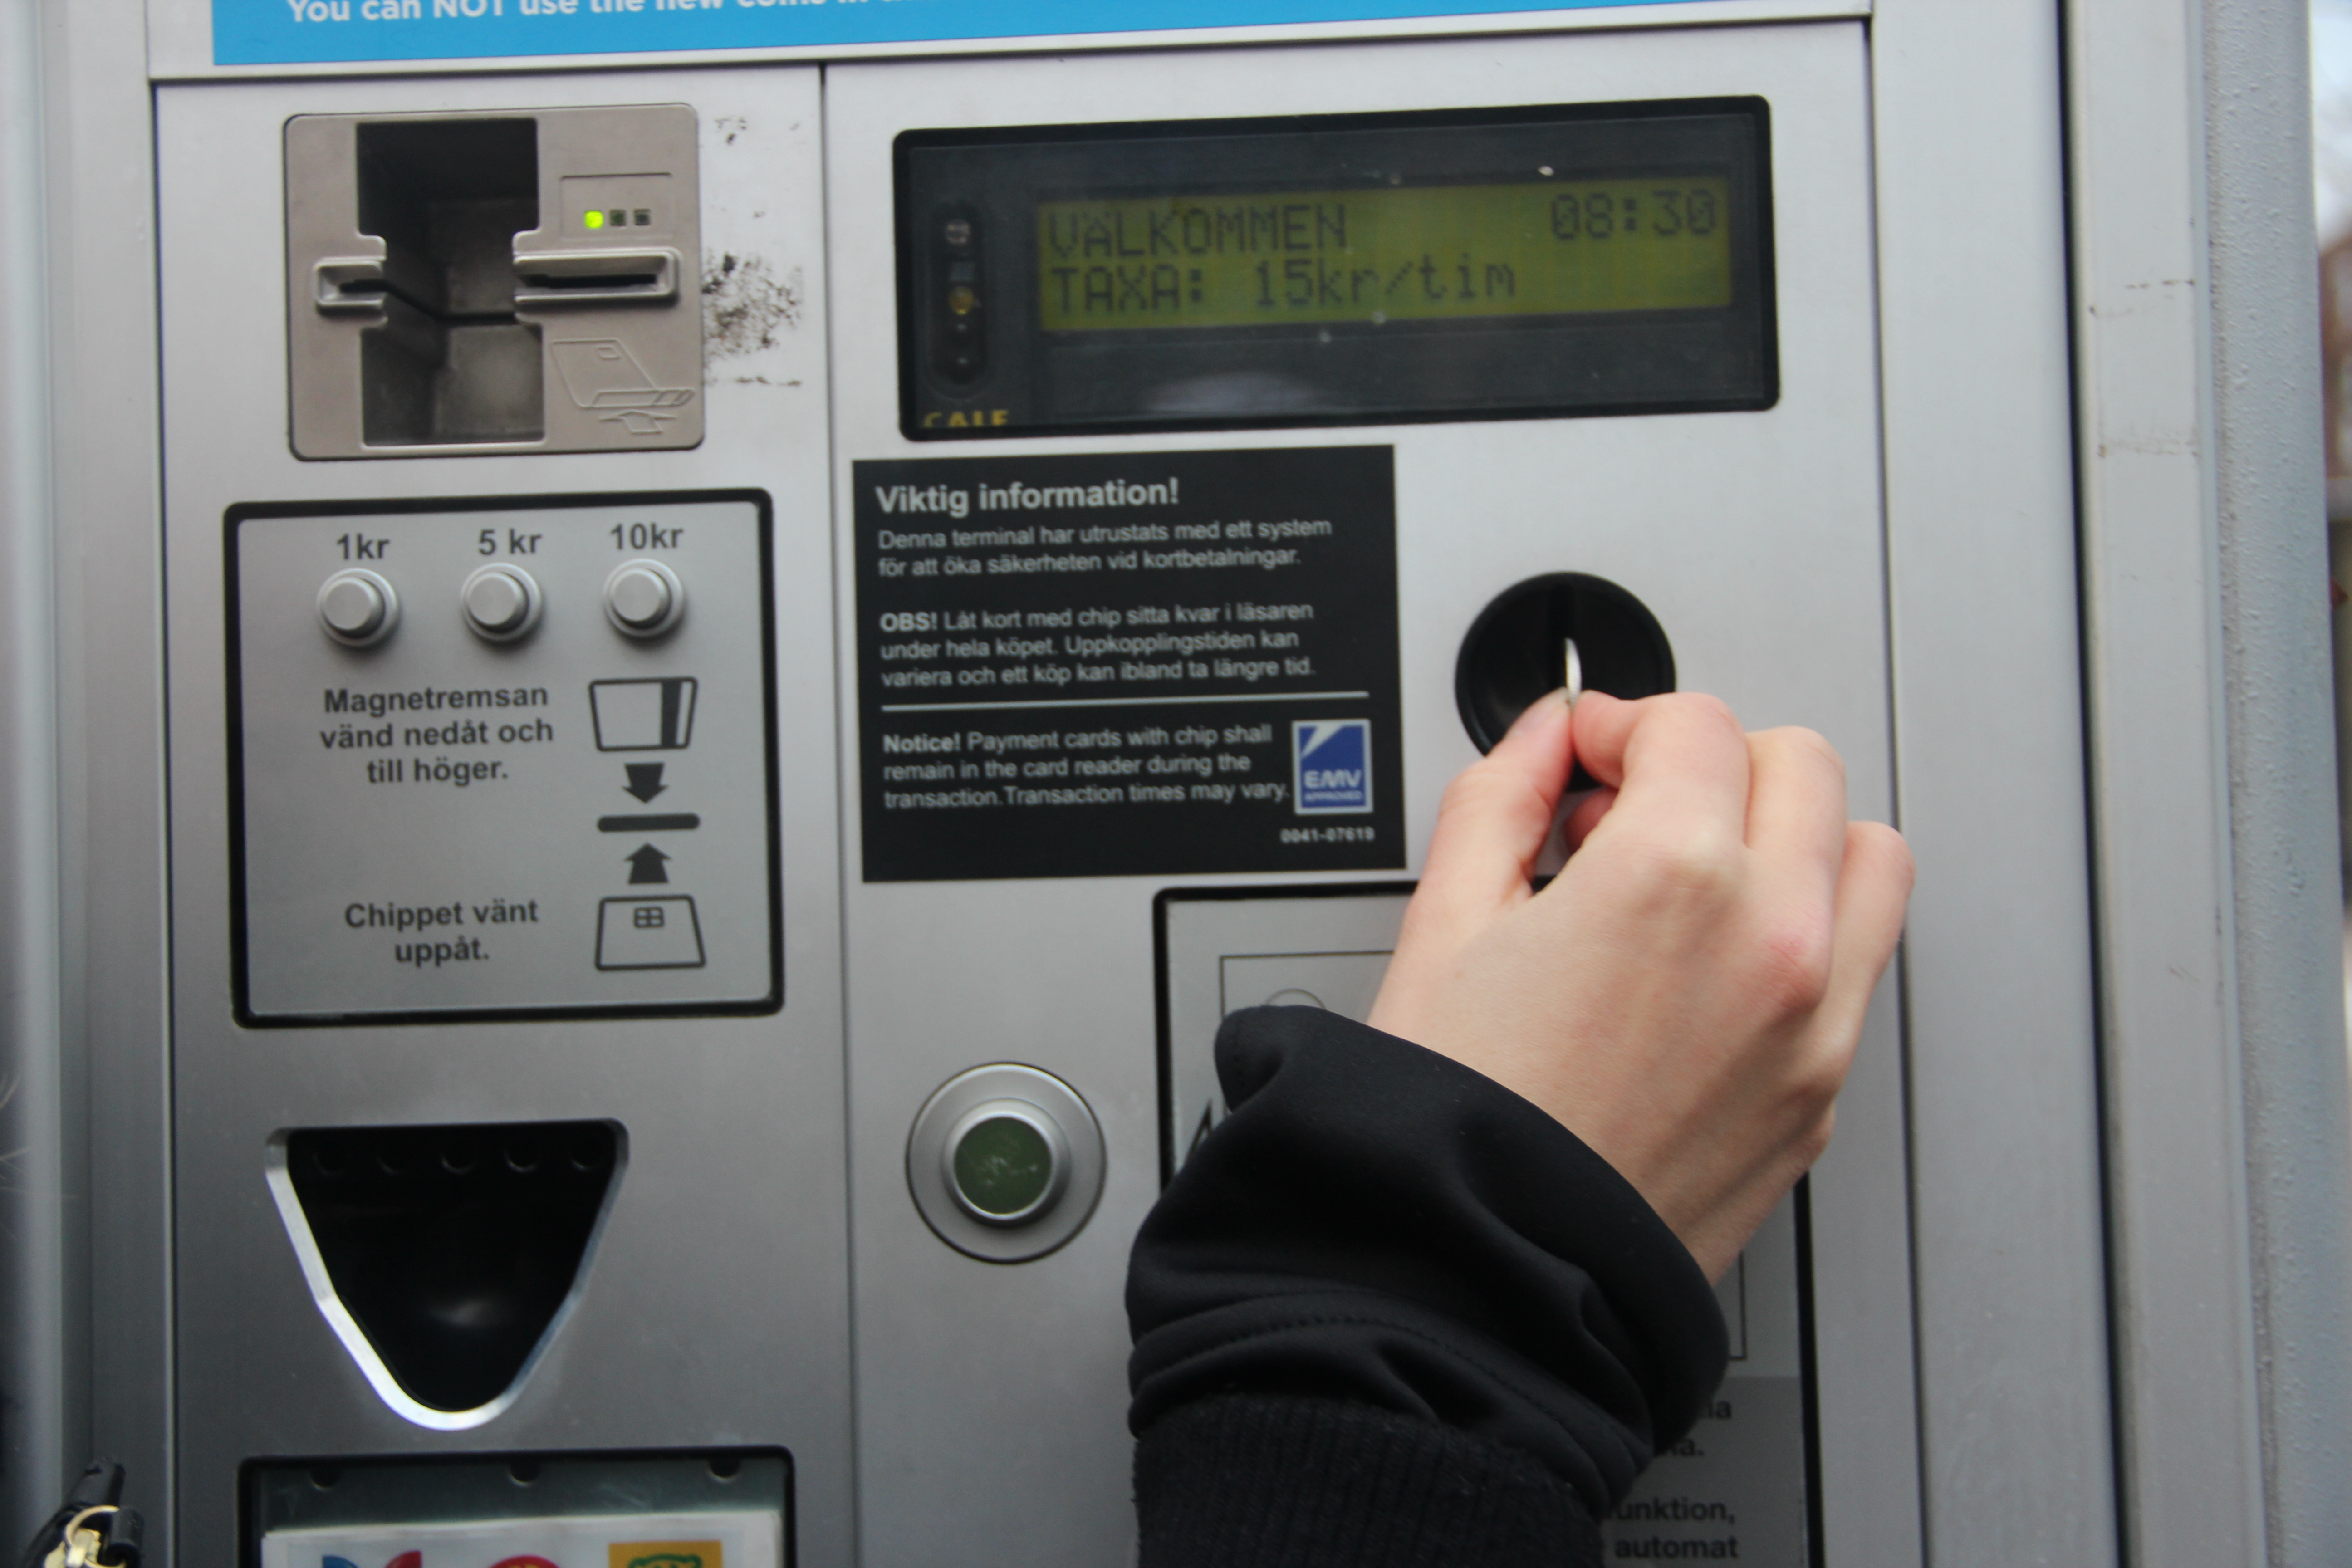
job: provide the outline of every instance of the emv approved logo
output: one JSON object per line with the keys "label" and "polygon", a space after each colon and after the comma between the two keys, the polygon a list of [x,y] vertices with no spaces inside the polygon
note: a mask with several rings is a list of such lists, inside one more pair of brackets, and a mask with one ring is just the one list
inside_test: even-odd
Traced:
{"label": "emv approved logo", "polygon": [[1370,813],[1371,809],[1370,719],[1293,721],[1294,793],[1295,811],[1300,815]]}

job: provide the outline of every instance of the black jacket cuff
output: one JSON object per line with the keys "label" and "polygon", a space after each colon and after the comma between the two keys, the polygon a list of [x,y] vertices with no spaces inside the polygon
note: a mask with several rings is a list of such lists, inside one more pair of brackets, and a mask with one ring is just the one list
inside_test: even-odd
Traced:
{"label": "black jacket cuff", "polygon": [[1129,1268],[1131,1426],[1141,1436],[1194,1403],[1227,1394],[1284,1395],[1349,1402],[1450,1428],[1523,1456],[1575,1490],[1591,1519],[1606,1516],[1654,1453],[1687,1432],[1726,1367],[1727,1333],[1714,1293],[1685,1247],[1624,1179],[1545,1111],[1454,1060],[1316,1008],[1255,1008],[1227,1017],[1216,1047],[1229,1114],[1193,1153],[1139,1233]]}
{"label": "black jacket cuff", "polygon": [[1138,1443],[1136,1496],[1143,1568],[1557,1568],[1601,1562],[1598,1530],[1575,1493],[1526,1455],[1431,1422],[1357,1402],[1271,1395],[1226,1395],[1184,1405],[1154,1424]]}

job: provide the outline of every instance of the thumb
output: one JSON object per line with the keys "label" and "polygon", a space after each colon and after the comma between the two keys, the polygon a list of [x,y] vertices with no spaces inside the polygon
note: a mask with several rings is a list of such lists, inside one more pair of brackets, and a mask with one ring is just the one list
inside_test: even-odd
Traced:
{"label": "thumb", "polygon": [[1569,709],[1561,694],[1553,691],[1529,706],[1489,754],[1454,779],[1442,800],[1424,872],[1413,902],[1411,922],[1436,921],[1450,929],[1475,927],[1528,897],[1528,881],[1574,763]]}

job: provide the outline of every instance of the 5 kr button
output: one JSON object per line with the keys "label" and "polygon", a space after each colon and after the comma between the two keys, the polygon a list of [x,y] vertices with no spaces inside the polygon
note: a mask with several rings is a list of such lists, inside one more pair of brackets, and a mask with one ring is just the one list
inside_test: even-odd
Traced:
{"label": "5 kr button", "polygon": [[460,589],[460,607],[469,629],[489,641],[513,641],[528,634],[538,624],[543,608],[543,598],[534,579],[520,567],[501,563],[480,566],[466,578]]}

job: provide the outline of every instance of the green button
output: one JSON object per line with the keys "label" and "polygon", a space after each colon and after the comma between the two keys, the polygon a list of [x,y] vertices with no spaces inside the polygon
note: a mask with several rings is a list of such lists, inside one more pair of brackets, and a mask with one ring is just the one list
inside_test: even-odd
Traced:
{"label": "green button", "polygon": [[978,1211],[1000,1217],[1019,1215],[1035,1205],[1048,1192],[1053,1175],[1053,1153],[1045,1137],[1026,1121],[1012,1116],[992,1116],[972,1126],[961,1139],[951,1158],[954,1181],[962,1196]]}

